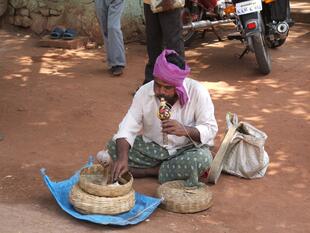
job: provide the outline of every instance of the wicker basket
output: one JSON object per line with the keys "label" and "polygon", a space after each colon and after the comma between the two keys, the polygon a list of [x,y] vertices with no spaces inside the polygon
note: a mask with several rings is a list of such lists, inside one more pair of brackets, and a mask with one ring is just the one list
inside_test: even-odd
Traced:
{"label": "wicker basket", "polygon": [[82,190],[88,193],[101,197],[113,197],[122,196],[128,193],[132,188],[133,180],[133,176],[128,172],[122,175],[120,185],[106,185],[107,180],[109,175],[105,167],[98,164],[82,169],[80,173],[79,185]]}
{"label": "wicker basket", "polygon": [[69,198],[70,202],[78,212],[85,214],[99,214],[114,215],[126,212],[133,208],[135,204],[135,193],[132,188],[126,195],[117,197],[100,197],[89,194],[85,192],[76,184],[72,189],[70,193],[70,197]]}
{"label": "wicker basket", "polygon": [[170,181],[172,182],[167,182],[159,186],[157,190],[157,194],[159,198],[164,198],[161,207],[167,210],[178,213],[193,213],[205,210],[211,207],[212,203],[212,193],[206,185],[201,187],[189,188],[184,186],[184,181]]}

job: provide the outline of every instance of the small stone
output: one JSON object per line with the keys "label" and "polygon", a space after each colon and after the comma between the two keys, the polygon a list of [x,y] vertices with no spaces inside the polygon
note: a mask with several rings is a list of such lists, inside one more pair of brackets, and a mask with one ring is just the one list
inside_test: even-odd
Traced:
{"label": "small stone", "polygon": [[5,1],[1,0],[0,1],[0,16],[1,16],[6,12],[8,5],[8,0],[3,0]]}
{"label": "small stone", "polygon": [[14,25],[15,23],[15,17],[13,16],[9,16],[8,19],[9,23]]}
{"label": "small stone", "polygon": [[28,0],[10,0],[10,5],[14,6],[12,7],[19,9],[17,8],[22,8],[27,6],[28,2]]}
{"label": "small stone", "polygon": [[16,17],[15,15],[14,21],[14,25],[18,26],[22,26],[22,21],[23,17],[19,15],[17,15]]}
{"label": "small stone", "polygon": [[50,15],[56,16],[61,15],[61,12],[58,11],[53,9],[50,9],[50,13],[49,11]]}
{"label": "small stone", "polygon": [[97,47],[97,43],[95,42],[87,42],[86,47],[85,45],[86,49],[95,49]]}
{"label": "small stone", "polygon": [[1,142],[4,138],[5,137],[3,133],[0,132],[0,140]]}
{"label": "small stone", "polygon": [[40,8],[40,10],[39,10],[42,15],[45,16],[49,16],[49,9],[47,8]]}
{"label": "small stone", "polygon": [[47,27],[47,30],[51,31],[55,26],[59,25],[63,25],[64,23],[63,16],[50,16],[52,17],[48,17],[47,24],[46,29]]}
{"label": "small stone", "polygon": [[32,23],[32,19],[28,18],[30,17],[24,16],[23,15],[22,22],[22,27],[26,28],[30,27]]}
{"label": "small stone", "polygon": [[18,106],[17,111],[21,111],[22,112],[28,110],[24,107],[19,107]]}
{"label": "small stone", "polygon": [[25,8],[21,8],[17,10],[16,13],[18,15],[25,16],[29,16],[30,14],[29,10]]}
{"label": "small stone", "polygon": [[27,5],[27,9],[31,12],[33,12],[38,13],[39,11],[39,5],[37,1],[29,1]]}
{"label": "small stone", "polygon": [[64,6],[63,4],[59,4],[59,2],[56,2],[48,1],[48,3],[47,7],[52,10],[55,10],[61,13],[64,11]]}
{"label": "small stone", "polygon": [[47,17],[45,17],[40,14],[36,13],[31,13],[30,15],[33,21],[31,26],[31,30],[35,32],[36,34],[40,34],[46,29],[47,25]]}
{"label": "small stone", "polygon": [[14,16],[15,14],[15,8],[13,8],[13,7],[9,5],[8,8],[8,12],[9,16]]}
{"label": "small stone", "polygon": [[46,7],[47,6],[46,3],[39,1],[38,4],[40,8]]}

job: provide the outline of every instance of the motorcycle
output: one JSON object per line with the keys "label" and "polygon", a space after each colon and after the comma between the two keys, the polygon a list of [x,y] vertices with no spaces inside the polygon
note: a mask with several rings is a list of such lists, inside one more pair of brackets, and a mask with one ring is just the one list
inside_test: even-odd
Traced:
{"label": "motorcycle", "polygon": [[[227,15],[224,12],[224,10],[227,6],[228,2],[221,0],[187,0],[184,7],[182,11],[182,19],[183,25],[188,25],[194,22],[198,22],[202,20],[209,20],[217,23],[219,19],[222,22],[217,24],[223,24],[233,22],[232,20],[228,19]],[[188,28],[190,29],[183,30],[183,39],[186,46],[189,46],[196,36],[199,31],[194,29]],[[213,25],[210,26],[212,31],[217,37],[220,42],[222,39],[217,33]],[[205,34],[207,29],[203,29],[203,37]]]}
{"label": "motorcycle", "polygon": [[[192,17],[192,21],[189,23],[183,20],[183,30],[195,31],[203,29],[211,28],[215,25],[224,24],[230,22],[234,22],[237,32],[227,36],[231,40],[236,39],[245,44],[245,50],[240,56],[241,59],[246,53],[251,52],[255,54],[259,69],[262,74],[267,74],[271,72],[271,58],[269,48],[275,48],[283,45],[288,35],[289,29],[294,24],[290,17],[290,9],[288,0],[231,0],[227,1],[217,1],[216,7],[212,8],[217,18],[207,19],[204,13],[204,19],[194,21],[195,17]],[[203,9],[203,12],[207,12],[201,4],[198,5]],[[191,3],[194,0],[190,0]],[[224,9],[221,11],[218,9]]]}

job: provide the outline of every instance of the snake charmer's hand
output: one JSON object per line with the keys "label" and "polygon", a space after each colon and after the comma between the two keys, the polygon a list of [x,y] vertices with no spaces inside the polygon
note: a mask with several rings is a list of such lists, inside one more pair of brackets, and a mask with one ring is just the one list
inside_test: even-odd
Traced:
{"label": "snake charmer's hand", "polygon": [[179,122],[175,120],[169,119],[171,120],[166,120],[162,121],[162,132],[167,134],[179,136],[185,136],[187,135],[183,125]]}
{"label": "snake charmer's hand", "polygon": [[113,183],[115,181],[126,172],[128,171],[128,158],[119,158],[113,162],[112,171],[112,179]]}

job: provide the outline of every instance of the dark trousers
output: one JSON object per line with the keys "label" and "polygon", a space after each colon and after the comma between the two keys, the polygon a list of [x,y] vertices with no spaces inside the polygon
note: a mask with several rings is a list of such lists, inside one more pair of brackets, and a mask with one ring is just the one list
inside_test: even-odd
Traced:
{"label": "dark trousers", "polygon": [[154,66],[156,59],[160,54],[164,48],[175,50],[176,52],[184,58],[184,44],[182,36],[181,8],[176,9],[169,11],[154,14],[151,9],[149,4],[144,4],[144,12],[146,24],[146,33],[147,51],[149,59],[147,64],[145,68],[145,79],[143,84],[147,83],[153,80],[153,72]]}

